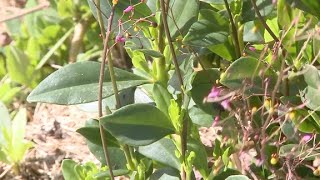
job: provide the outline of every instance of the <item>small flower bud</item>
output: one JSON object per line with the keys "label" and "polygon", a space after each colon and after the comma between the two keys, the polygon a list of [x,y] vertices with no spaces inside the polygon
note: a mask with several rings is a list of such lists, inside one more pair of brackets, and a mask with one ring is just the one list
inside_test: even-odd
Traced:
{"label": "small flower bud", "polygon": [[272,157],[270,161],[270,162],[272,165],[276,165],[278,163],[279,159],[275,157]]}
{"label": "small flower bud", "polygon": [[151,22],[150,25],[155,28],[159,25],[155,22]]}
{"label": "small flower bud", "polygon": [[121,43],[125,42],[126,39],[121,35],[117,35],[115,41],[117,43]]}
{"label": "small flower bud", "polygon": [[127,7],[124,11],[124,13],[128,13],[134,10],[134,7],[130,5],[130,6]]}
{"label": "small flower bud", "polygon": [[253,107],[251,110],[252,115],[253,114],[257,111],[257,107]]}

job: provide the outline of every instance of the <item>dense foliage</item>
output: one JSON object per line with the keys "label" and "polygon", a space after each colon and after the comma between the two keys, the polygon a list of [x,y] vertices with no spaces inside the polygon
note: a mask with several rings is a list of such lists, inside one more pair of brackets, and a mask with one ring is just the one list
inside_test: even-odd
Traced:
{"label": "dense foliage", "polygon": [[[42,102],[66,105],[77,105],[81,108],[94,106],[99,113],[99,117],[88,120],[84,126],[76,131],[86,138],[87,146],[103,166],[98,167],[92,163],[78,164],[71,160],[63,160],[62,169],[65,179],[104,179],[122,175],[135,179],[239,179],[316,179],[320,174],[319,152],[320,110],[319,92],[320,76],[317,66],[320,61],[320,2],[304,0],[157,0],[88,0],[89,6],[83,5],[85,10],[79,12],[79,16],[88,16],[89,7],[96,20],[94,29],[101,31],[101,38],[87,39],[83,42],[89,55],[94,43],[100,43],[101,58],[82,58],[78,56],[76,61],[57,70],[40,82],[27,98],[28,102]],[[202,143],[199,133],[200,126],[219,131],[210,146],[206,146]],[[134,67],[118,68],[113,66],[120,59],[125,62],[129,59]],[[124,49],[128,56],[115,57],[115,50]],[[42,66],[47,64],[47,59],[39,62]],[[148,97],[141,99],[141,93]],[[72,8],[75,4],[65,7]]]}

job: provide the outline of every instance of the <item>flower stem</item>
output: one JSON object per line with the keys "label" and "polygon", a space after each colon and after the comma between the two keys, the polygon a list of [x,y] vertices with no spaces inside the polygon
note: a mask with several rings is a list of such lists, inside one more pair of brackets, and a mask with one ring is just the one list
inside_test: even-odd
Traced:
{"label": "flower stem", "polygon": [[[160,4],[161,10],[162,20],[164,29],[172,56],[174,65],[175,67],[175,73],[176,71],[178,77],[179,83],[181,89],[181,93],[183,101],[184,101],[184,88],[182,75],[180,70],[175,51],[169,29],[168,25],[167,18],[166,6],[164,0],[160,0]],[[185,163],[186,154],[187,144],[187,131],[188,123],[187,119],[183,117],[182,127],[182,131],[180,135],[181,141],[181,153],[183,161],[184,165]],[[182,170],[181,175],[182,180],[186,180],[186,172],[185,167],[182,166]]]}
{"label": "flower stem", "polygon": [[225,6],[227,10],[231,24],[233,37],[234,41],[234,45],[236,50],[236,55],[238,59],[241,55],[241,53],[239,41],[237,29],[232,15],[229,5],[227,1],[228,0],[224,0]]}

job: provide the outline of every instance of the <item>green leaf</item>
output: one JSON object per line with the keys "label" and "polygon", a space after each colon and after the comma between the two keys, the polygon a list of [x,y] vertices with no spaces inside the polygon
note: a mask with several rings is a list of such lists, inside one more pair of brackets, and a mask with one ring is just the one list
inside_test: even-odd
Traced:
{"label": "green leaf", "polygon": [[147,145],[152,143],[162,138],[167,135],[174,133],[174,129],[170,121],[166,115],[154,106],[147,104],[133,104],[121,108],[113,113],[102,118],[101,119],[103,125],[119,142],[133,146],[138,146]]}
{"label": "green leaf", "polygon": [[138,51],[141,52],[146,55],[156,58],[160,58],[164,57],[163,54],[162,54],[158,51],[147,49],[137,49],[134,51]]}
{"label": "green leaf", "polygon": [[74,28],[72,28],[64,34],[54,45],[54,46],[50,48],[50,49],[40,61],[36,67],[37,70],[44,66],[45,64],[50,58],[57,50],[57,49],[61,47],[61,46],[64,42],[71,34],[74,30]]}
{"label": "green leaf", "polygon": [[247,176],[241,175],[232,175],[228,177],[227,176],[226,180],[250,180]]}
{"label": "green leaf", "polygon": [[175,152],[177,149],[175,145],[172,140],[167,138],[164,138],[151,144],[146,146],[141,146],[138,148],[138,152],[145,156],[162,164],[169,166],[178,170],[180,170],[180,163],[179,159],[175,156]]}
{"label": "green leaf", "polygon": [[315,89],[316,89],[320,88],[320,77],[318,69],[314,66],[310,65],[305,65],[304,73],[303,73],[305,81],[307,84],[309,86]]}
{"label": "green leaf", "polygon": [[11,128],[12,136],[11,143],[10,141],[11,146],[9,146],[9,154],[14,163],[18,163],[22,161],[25,155],[29,148],[30,148],[34,145],[30,142],[25,140],[25,134],[27,119],[27,112],[26,108],[21,108],[15,116],[12,122]]}
{"label": "green leaf", "polygon": [[172,17],[168,19],[168,27],[169,25],[170,34],[174,40],[181,32],[183,37],[184,36],[190,27],[197,19],[198,14],[199,10],[199,1],[197,0],[173,0],[175,1],[170,1],[170,8],[168,14],[169,17]]}
{"label": "green leaf", "polygon": [[[30,102],[43,102],[68,105],[86,103],[90,102],[97,101],[98,93],[99,75],[100,63],[89,61],[85,62],[80,62],[68,65],[64,67],[53,73],[40,83],[30,94],[27,99]],[[124,70],[119,69],[115,68],[115,77],[117,81],[117,86],[120,91],[128,88],[137,86],[143,84],[148,83],[148,80]],[[104,91],[102,95],[103,98],[113,95],[111,78],[109,74],[109,70],[106,68],[103,87]]]}
{"label": "green leaf", "polygon": [[[112,166],[114,170],[117,169],[126,169],[126,163],[127,163],[124,152],[119,148],[115,147],[108,147],[108,153],[113,155],[111,156],[110,157],[110,161]],[[101,164],[106,165],[106,161],[103,148],[102,145],[98,145],[90,142],[91,141],[86,140],[87,145],[90,151],[101,163]]]}
{"label": "green leaf", "polygon": [[230,157],[229,159],[230,153],[230,147],[229,147],[223,152],[222,157],[223,165],[224,163],[225,167],[228,167],[229,162],[230,160],[229,161]]}
{"label": "green leaf", "polygon": [[225,43],[228,40],[229,24],[227,19],[218,13],[214,11],[206,9],[202,9],[204,10],[200,10],[200,12],[201,18],[190,27],[189,31],[185,37],[184,36],[183,42],[188,45],[196,46],[205,47],[221,44]]}
{"label": "green leaf", "polygon": [[229,39],[222,44],[219,44],[211,46],[208,47],[208,49],[216,54],[221,57],[227,60],[231,61],[236,59],[235,48],[232,43],[230,38],[227,38]]}
{"label": "green leaf", "polygon": [[[221,77],[220,83],[224,85],[232,90],[237,90],[242,88],[246,85],[246,93],[253,94],[257,93],[261,94],[265,93],[265,89],[263,85],[266,78],[269,78],[268,90],[272,90],[274,86],[276,80],[276,76],[274,72],[269,69],[267,71],[263,62],[251,57],[242,57],[231,64],[229,67]],[[261,71],[265,71],[264,76],[264,80],[259,74]]]}
{"label": "green leaf", "polygon": [[204,178],[205,179],[208,177],[209,173],[208,165],[207,160],[207,155],[206,150],[204,146],[201,142],[194,139],[189,139],[187,146],[188,146],[188,150],[193,151],[194,151],[196,155],[193,163],[194,167],[199,171]]}
{"label": "green leaf", "polygon": [[[101,136],[100,135],[99,122],[96,120],[91,119],[87,121],[85,127],[80,128],[75,131],[81,134],[81,135],[85,137],[87,141],[89,141],[94,144],[102,146]],[[119,147],[119,145],[117,141],[110,133],[106,132],[105,133],[107,141],[108,147]]]}
{"label": "green leaf", "polygon": [[199,107],[195,106],[194,106],[189,109],[189,114],[190,118],[194,124],[196,124],[202,127],[210,127],[212,125],[213,121],[213,116],[209,114],[208,114],[202,110]]}
{"label": "green leaf", "polygon": [[224,171],[215,176],[214,176],[213,180],[220,180],[225,179],[230,176],[233,175],[237,175],[242,174],[238,171],[233,169],[228,169]]}
{"label": "green leaf", "polygon": [[[242,13],[242,17],[243,21],[247,22],[250,21],[254,20],[257,18],[258,18],[256,14],[252,5],[251,0],[244,0],[243,3]],[[257,0],[256,3],[257,6],[261,15],[264,17],[270,15],[272,11],[274,7],[274,6],[270,0]]]}
{"label": "green leaf", "polygon": [[209,114],[214,115],[219,113],[218,110],[213,108],[212,104],[204,103],[203,102],[204,98],[207,97],[216,81],[217,80],[219,79],[220,75],[220,73],[218,69],[207,69],[209,70],[205,70],[197,72],[196,72],[193,80],[192,83],[191,95],[193,100],[200,109]]}
{"label": "green leaf", "polygon": [[[130,171],[126,169],[119,169],[115,170],[112,170],[114,176],[121,176],[126,175],[130,173]],[[94,178],[103,178],[110,177],[110,173],[108,169],[107,171],[103,172],[100,172],[94,175]]]}
{"label": "green leaf", "polygon": [[27,56],[19,49],[13,46],[7,46],[5,49],[7,60],[6,59],[7,64],[7,68],[9,75],[11,79],[12,80],[16,82],[30,86],[32,85],[33,76],[32,76],[34,69],[30,66],[30,62]]}
{"label": "green leaf", "polygon": [[171,168],[160,168],[162,169],[158,169],[150,176],[150,180],[180,180],[180,176],[179,171],[176,170]]}
{"label": "green leaf", "polygon": [[[200,1],[212,4],[223,5],[225,4],[224,1],[225,0],[200,0]],[[229,4],[230,3],[235,0],[227,0]]]}
{"label": "green leaf", "polygon": [[172,97],[171,95],[166,88],[164,88],[161,84],[157,83],[155,83],[153,87],[153,96],[155,100],[157,106],[161,111],[167,115],[168,115],[168,109],[170,105],[170,99],[172,99]]}
{"label": "green leaf", "polygon": [[62,173],[65,180],[71,180],[79,178],[78,173],[76,173],[75,168],[75,167],[77,164],[76,162],[70,159],[66,159],[62,161],[62,166],[61,164],[62,169]]}
{"label": "green leaf", "polygon": [[[0,128],[9,128],[11,124],[11,120],[8,109],[7,109],[5,105],[0,101],[0,115],[1,119]],[[1,135],[3,133],[0,133],[0,137]],[[1,141],[1,137],[0,139]]]}
{"label": "green leaf", "polygon": [[320,19],[320,11],[319,13],[320,6],[320,2],[315,0],[316,1],[306,0],[288,0],[288,4],[289,3],[295,7],[304,11],[313,15],[314,15]]}
{"label": "green leaf", "polygon": [[310,86],[307,86],[300,94],[302,103],[303,102],[305,102],[306,106],[311,109],[316,111],[320,111],[320,96],[319,94],[320,90],[318,89],[316,89]]}
{"label": "green leaf", "polygon": [[244,24],[243,37],[243,41],[248,42],[259,43],[263,43],[265,42],[264,37],[264,28],[260,21],[256,20],[258,21],[251,21],[247,22]]}

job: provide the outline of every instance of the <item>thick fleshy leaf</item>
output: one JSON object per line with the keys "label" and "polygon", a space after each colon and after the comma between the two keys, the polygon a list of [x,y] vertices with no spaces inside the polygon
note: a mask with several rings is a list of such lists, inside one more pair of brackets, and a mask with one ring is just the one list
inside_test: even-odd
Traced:
{"label": "thick fleshy leaf", "polygon": [[180,176],[179,171],[175,170],[176,169],[168,168],[169,167],[165,168],[158,169],[150,176],[150,180],[180,180]]}
{"label": "thick fleshy leaf", "polygon": [[175,152],[177,149],[175,145],[171,139],[164,138],[147,146],[141,146],[138,148],[138,152],[145,156],[162,164],[169,166],[178,170],[180,170],[180,164],[179,159],[175,156]]}
{"label": "thick fleshy leaf", "polygon": [[228,20],[224,17],[218,13],[214,11],[206,9],[204,9],[200,11],[201,18],[200,16],[199,20],[192,25],[187,35],[184,37],[183,42],[188,45],[197,46],[202,46],[206,47],[224,43],[228,39],[229,25]]}
{"label": "thick fleshy leaf", "polygon": [[[274,72],[269,69],[266,69],[266,66],[260,61],[254,58],[250,57],[242,57],[231,64],[229,67],[221,77],[220,83],[224,85],[232,90],[237,90],[242,88],[246,85],[246,92],[250,94],[258,93],[259,94],[264,93],[265,91],[263,84],[266,78],[270,79],[269,80],[268,89],[270,90],[273,88],[276,81],[276,76]],[[264,79],[258,74],[262,72],[260,71],[264,71]]]}
{"label": "thick fleshy leaf", "polygon": [[[242,13],[242,18],[244,22],[255,20],[256,17],[257,19],[257,16],[251,3],[251,0],[244,0],[243,4]],[[257,0],[256,3],[257,6],[261,15],[264,17],[264,16],[268,16],[272,11],[274,7],[271,0]]]}
{"label": "thick fleshy leaf", "polygon": [[[80,62],[68,65],[64,67],[53,73],[40,83],[30,94],[27,99],[30,102],[42,102],[60,104],[68,105],[86,103],[90,102],[97,101],[98,94],[100,63],[96,62],[89,61],[85,62]],[[115,77],[117,81],[117,86],[120,91],[128,88],[137,86],[143,84],[148,83],[148,80],[142,77],[136,75],[127,71],[115,68]],[[111,78],[109,74],[109,71],[106,67],[103,88],[103,98],[113,95],[112,85]]]}
{"label": "thick fleshy leaf", "polygon": [[184,36],[190,27],[197,19],[198,14],[199,10],[199,1],[197,0],[173,0],[175,1],[170,1],[170,6],[171,8],[169,9],[168,16],[171,18],[168,18],[168,24],[170,32],[170,34],[174,40],[181,32]]}
{"label": "thick fleshy leaf", "polygon": [[320,94],[319,96],[320,90],[318,89],[316,89],[310,86],[307,86],[303,91],[302,90],[300,94],[301,96],[301,101],[306,103],[306,106],[311,109],[316,111],[320,111]]}
{"label": "thick fleshy leaf", "polygon": [[[100,134],[99,123],[97,120],[91,119],[87,121],[85,126],[81,128],[77,129],[76,133],[77,132],[83,136],[89,141],[94,144],[102,146],[102,143]],[[108,147],[119,147],[119,145],[117,141],[110,133],[106,132],[105,131]]]}
{"label": "thick fleshy leaf", "polygon": [[315,89],[316,89],[320,88],[320,77],[318,69],[314,66],[310,65],[306,65],[305,67],[304,74],[303,73],[305,81],[307,84],[309,86]]}
{"label": "thick fleshy leaf", "polygon": [[214,119],[212,115],[205,113],[203,110],[196,106],[193,106],[193,107],[189,109],[189,114],[190,118],[194,124],[196,124],[203,127],[208,127],[212,126],[213,120]]}
{"label": "thick fleshy leaf", "polygon": [[147,145],[152,143],[162,138],[167,135],[174,133],[174,129],[170,121],[166,115],[154,106],[147,104],[133,104],[121,108],[110,115],[105,116],[101,120],[103,125],[119,142],[133,146],[138,146]]}
{"label": "thick fleshy leaf", "polygon": [[256,20],[258,21],[250,21],[245,23],[244,26],[243,37],[243,41],[248,42],[259,43],[263,43],[264,41],[264,28],[260,21]]}
{"label": "thick fleshy leaf", "polygon": [[[114,169],[126,169],[126,163],[127,163],[124,152],[119,148],[117,147],[108,147],[108,153],[113,155],[111,157],[110,155],[110,160],[111,164]],[[106,165],[106,161],[102,145],[99,145],[92,143],[91,142],[87,140],[86,142],[88,147],[90,151],[101,163],[101,164]]]}
{"label": "thick fleshy leaf", "polygon": [[199,108],[203,110],[205,112],[212,115],[216,114],[220,112],[211,105],[213,104],[203,103],[204,98],[207,97],[210,92],[211,88],[212,88],[216,81],[220,77],[220,73],[218,69],[207,69],[209,70],[205,70],[197,72],[192,82],[192,87],[191,92],[192,98]]}

